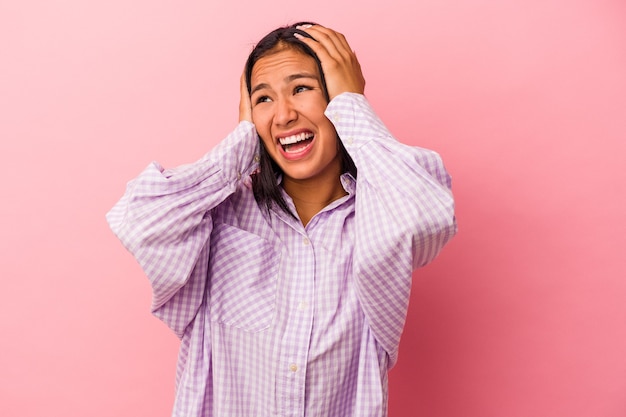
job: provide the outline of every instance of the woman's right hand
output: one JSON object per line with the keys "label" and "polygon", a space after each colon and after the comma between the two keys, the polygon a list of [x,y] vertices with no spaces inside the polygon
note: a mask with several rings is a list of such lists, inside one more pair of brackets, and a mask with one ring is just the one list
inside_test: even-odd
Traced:
{"label": "woman's right hand", "polygon": [[249,93],[248,93],[246,80],[245,71],[241,74],[240,83],[240,92],[239,115],[239,121],[247,121],[252,122],[252,117],[251,102]]}

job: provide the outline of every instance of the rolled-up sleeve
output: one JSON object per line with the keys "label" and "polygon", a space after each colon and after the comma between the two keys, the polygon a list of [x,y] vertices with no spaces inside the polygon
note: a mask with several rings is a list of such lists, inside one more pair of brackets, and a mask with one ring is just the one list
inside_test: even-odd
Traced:
{"label": "rolled-up sleeve", "polygon": [[390,368],[396,362],[398,348],[407,313],[413,270],[432,261],[457,231],[450,178],[438,154],[426,149],[405,145],[395,139],[374,112],[364,96],[345,92],[332,100],[326,111],[327,116],[335,126],[344,145],[353,159],[358,170],[355,213],[356,235],[354,262],[355,279],[360,302],[375,338],[388,354]]}
{"label": "rolled-up sleeve", "polygon": [[193,319],[202,300],[206,283],[206,270],[209,251],[208,246],[212,229],[211,211],[233,193],[238,185],[255,167],[254,157],[258,150],[258,142],[254,126],[248,122],[241,122],[234,131],[197,162],[169,170],[164,169],[157,163],[153,162],[136,178],[128,183],[125,194],[106,215],[110,228],[137,260],[150,280],[153,292],[152,311],[181,337],[188,323]]}

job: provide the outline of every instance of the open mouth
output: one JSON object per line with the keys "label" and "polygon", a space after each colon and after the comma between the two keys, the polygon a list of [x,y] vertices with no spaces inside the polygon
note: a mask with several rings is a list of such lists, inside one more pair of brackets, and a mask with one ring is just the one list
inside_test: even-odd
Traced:
{"label": "open mouth", "polygon": [[279,142],[283,149],[285,153],[296,153],[301,151],[305,149],[313,141],[314,135],[312,132],[302,132],[297,134],[281,138],[279,138]]}

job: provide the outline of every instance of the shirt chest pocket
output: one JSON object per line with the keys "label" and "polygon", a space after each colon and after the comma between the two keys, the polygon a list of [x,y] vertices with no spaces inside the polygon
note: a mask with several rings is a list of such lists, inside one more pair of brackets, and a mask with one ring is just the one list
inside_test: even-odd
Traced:
{"label": "shirt chest pocket", "polygon": [[280,254],[276,252],[272,244],[261,237],[229,225],[221,224],[215,226],[211,239],[211,248],[209,262],[209,304],[211,321],[250,332],[256,332],[268,329],[274,316],[278,268]]}

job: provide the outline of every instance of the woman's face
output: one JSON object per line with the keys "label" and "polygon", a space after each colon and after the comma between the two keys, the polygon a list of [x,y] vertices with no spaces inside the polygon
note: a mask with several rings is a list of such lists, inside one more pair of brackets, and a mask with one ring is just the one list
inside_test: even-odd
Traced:
{"label": "woman's face", "polygon": [[285,178],[297,180],[319,179],[329,176],[339,177],[341,168],[340,156],[337,145],[337,134],[334,127],[324,114],[327,104],[321,83],[320,76],[315,60],[310,56],[290,47],[283,47],[279,45],[278,50],[262,57],[254,65],[251,75],[251,98],[253,123],[269,154],[282,170]]}

